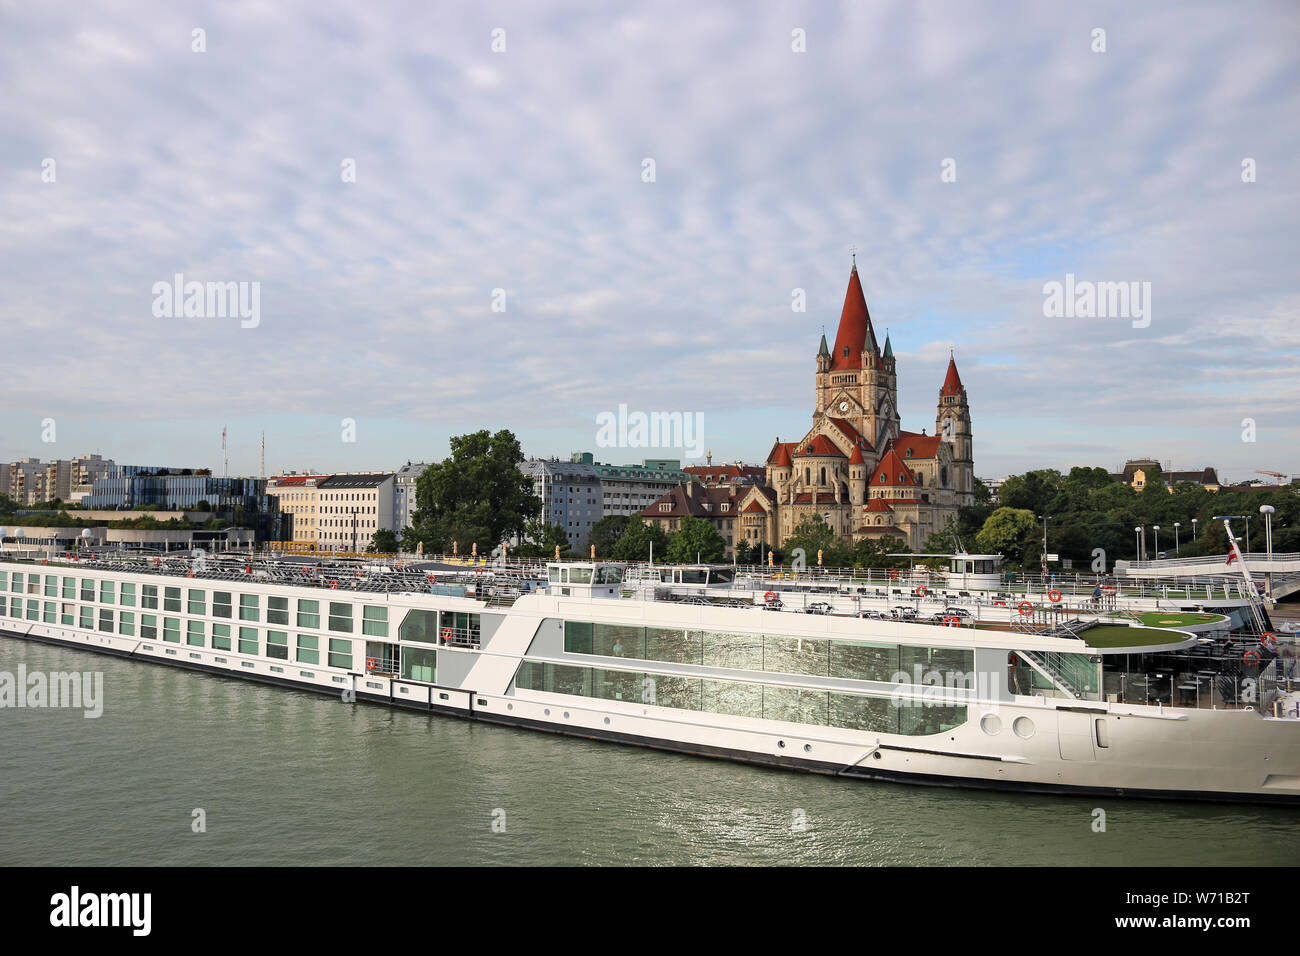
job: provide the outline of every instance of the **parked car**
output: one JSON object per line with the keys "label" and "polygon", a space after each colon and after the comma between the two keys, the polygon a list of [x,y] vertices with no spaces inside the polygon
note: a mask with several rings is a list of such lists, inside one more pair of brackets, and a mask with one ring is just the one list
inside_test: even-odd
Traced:
{"label": "parked car", "polygon": [[971,613],[966,609],[958,607],[946,607],[940,616],[955,616],[967,619],[971,619],[972,617]]}
{"label": "parked car", "polygon": [[917,612],[915,608],[908,606],[894,606],[890,612],[892,618],[903,620],[914,620],[917,616]]}
{"label": "parked car", "polygon": [[858,611],[855,616],[862,619],[867,619],[880,620],[884,619],[884,615],[879,610],[871,609]]}
{"label": "parked car", "polygon": [[804,607],[805,613],[826,615],[831,613],[833,609],[832,605],[826,602],[815,602]]}

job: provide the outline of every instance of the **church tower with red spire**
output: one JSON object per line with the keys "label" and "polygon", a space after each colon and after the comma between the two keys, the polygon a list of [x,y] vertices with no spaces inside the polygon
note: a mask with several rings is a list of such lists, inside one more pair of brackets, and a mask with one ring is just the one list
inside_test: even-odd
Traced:
{"label": "church tower with red spire", "polygon": [[936,432],[952,449],[952,486],[957,494],[958,506],[974,505],[973,445],[970,412],[966,390],[961,381],[955,362],[955,358],[951,356],[945,379],[940,391],[936,417]]}
{"label": "church tower with red spire", "polygon": [[825,415],[847,420],[875,449],[883,448],[888,441],[898,437],[900,426],[897,396],[897,384],[892,349],[882,353],[877,341],[854,259],[833,349],[827,350],[824,337],[817,361],[815,421]]}

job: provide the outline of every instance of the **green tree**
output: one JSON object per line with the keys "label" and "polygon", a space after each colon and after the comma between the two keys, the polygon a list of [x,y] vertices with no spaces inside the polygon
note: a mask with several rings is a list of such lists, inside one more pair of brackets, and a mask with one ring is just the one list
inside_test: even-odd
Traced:
{"label": "green tree", "polygon": [[734,556],[737,563],[742,565],[755,563],[757,560],[757,552],[749,540],[745,538],[741,538],[734,548]]}
{"label": "green tree", "polygon": [[11,515],[15,513],[17,509],[17,503],[12,499],[6,495],[0,493],[0,515]]}
{"label": "green tree", "polygon": [[533,480],[518,467],[525,460],[516,437],[506,429],[492,434],[485,430],[450,438],[451,455],[441,463],[430,465],[416,480],[416,509],[412,516],[412,524],[403,537],[403,548],[414,551],[416,542],[422,542],[426,552],[448,552],[456,541],[462,554],[468,554],[476,543],[481,554],[488,554],[508,536],[524,535],[529,519],[541,513],[541,499],[533,493]]}
{"label": "green tree", "polygon": [[389,529],[379,529],[374,534],[371,541],[366,547],[367,552],[376,553],[394,553],[398,551],[398,541],[396,533]]}
{"label": "green tree", "polygon": [[1020,561],[1027,546],[1035,536],[1037,525],[1034,513],[1029,510],[1002,506],[992,513],[977,536],[976,543],[980,553],[1001,554],[1011,561]]}
{"label": "green tree", "polygon": [[629,515],[609,515],[595,522],[589,534],[589,543],[595,546],[597,556],[603,558],[609,558],[613,556],[615,546],[626,531],[630,522],[642,520]]}
{"label": "green tree", "polygon": [[530,522],[527,526],[523,542],[515,548],[513,553],[518,557],[553,558],[558,545],[562,557],[570,552],[570,544],[566,531],[557,524],[546,524],[539,520]]}
{"label": "green tree", "polygon": [[654,556],[665,561],[669,545],[669,535],[657,524],[649,524],[640,519],[629,522],[626,530],[614,546],[613,555],[616,560],[625,561],[649,561],[652,545]]}
{"label": "green tree", "polygon": [[853,562],[855,567],[873,569],[906,567],[907,558],[897,556],[898,552],[908,551],[906,543],[897,537],[887,536],[878,539],[862,539],[853,548]]}
{"label": "green tree", "polygon": [[845,567],[853,562],[853,552],[818,515],[802,520],[782,546],[786,554],[792,556],[791,561],[795,559],[796,549],[803,549],[806,566],[811,568],[817,565],[818,551],[822,551],[822,564],[826,567]]}
{"label": "green tree", "polygon": [[723,561],[727,547],[725,540],[712,524],[706,519],[688,516],[681,519],[680,530],[671,536],[668,544],[667,561],[685,564],[700,562],[713,563]]}

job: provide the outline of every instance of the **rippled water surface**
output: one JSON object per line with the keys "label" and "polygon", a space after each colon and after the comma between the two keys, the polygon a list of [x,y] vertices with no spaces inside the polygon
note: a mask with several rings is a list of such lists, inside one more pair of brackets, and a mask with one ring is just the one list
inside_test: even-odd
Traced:
{"label": "rippled water surface", "polygon": [[[1111,799],[1044,797],[871,783],[757,768],[414,713],[0,637],[0,671],[101,671],[104,676],[105,714],[91,720],[72,710],[0,709],[0,864],[642,864],[847,864],[1274,865],[1295,863],[1300,845],[1300,810]],[[1106,833],[1092,832],[1093,810],[1106,812]],[[206,813],[206,833],[191,831],[196,807]]]}

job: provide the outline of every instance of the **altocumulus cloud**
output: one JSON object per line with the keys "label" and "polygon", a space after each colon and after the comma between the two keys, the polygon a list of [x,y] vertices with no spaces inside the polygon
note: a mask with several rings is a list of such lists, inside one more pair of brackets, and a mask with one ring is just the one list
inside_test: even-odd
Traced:
{"label": "altocumulus cloud", "polygon": [[[176,458],[212,458],[189,434],[218,398],[230,414],[256,418],[260,407],[420,425],[435,435],[488,424],[555,443],[591,448],[597,412],[617,408],[702,410],[716,456],[753,458],[806,426],[820,326],[834,330],[854,243],[874,320],[896,343],[905,426],[927,427],[951,343],[972,396],[981,473],[1078,460],[1110,465],[1129,451],[1250,469],[1267,443],[1290,446],[1300,294],[1296,287],[1296,13],[1288,4],[1090,5],[1087,11],[1002,3],[786,4],[663,3],[625,11],[594,3],[369,6],[325,1],[184,8],[158,1],[82,10],[0,2],[0,166],[0,351],[11,359],[0,382],[0,459],[42,452],[27,422],[50,414],[127,460],[147,432]],[[153,318],[149,288],[179,272],[197,280],[261,282],[261,324]],[[1044,318],[1041,287],[1069,273],[1095,281],[1151,281],[1153,323]],[[384,466],[426,452],[381,429],[366,431],[366,466]],[[1241,417],[1260,420],[1260,447],[1237,442]],[[808,312],[790,312],[794,287],[807,289]],[[41,183],[42,158],[57,160],[57,183]],[[1258,182],[1240,181],[1244,157],[1258,161]],[[793,28],[806,31],[808,53],[791,52]],[[506,29],[506,53],[491,52],[491,31]],[[1107,52],[1090,49],[1093,28],[1107,30]],[[206,53],[191,52],[193,28],[206,30]],[[940,181],[944,159],[956,159],[956,182]],[[641,181],[644,158],[655,159],[655,183]],[[505,289],[505,312],[491,311],[493,290]],[[356,182],[339,176],[344,160],[355,160]],[[101,370],[92,374],[49,377],[55,369]]]}

